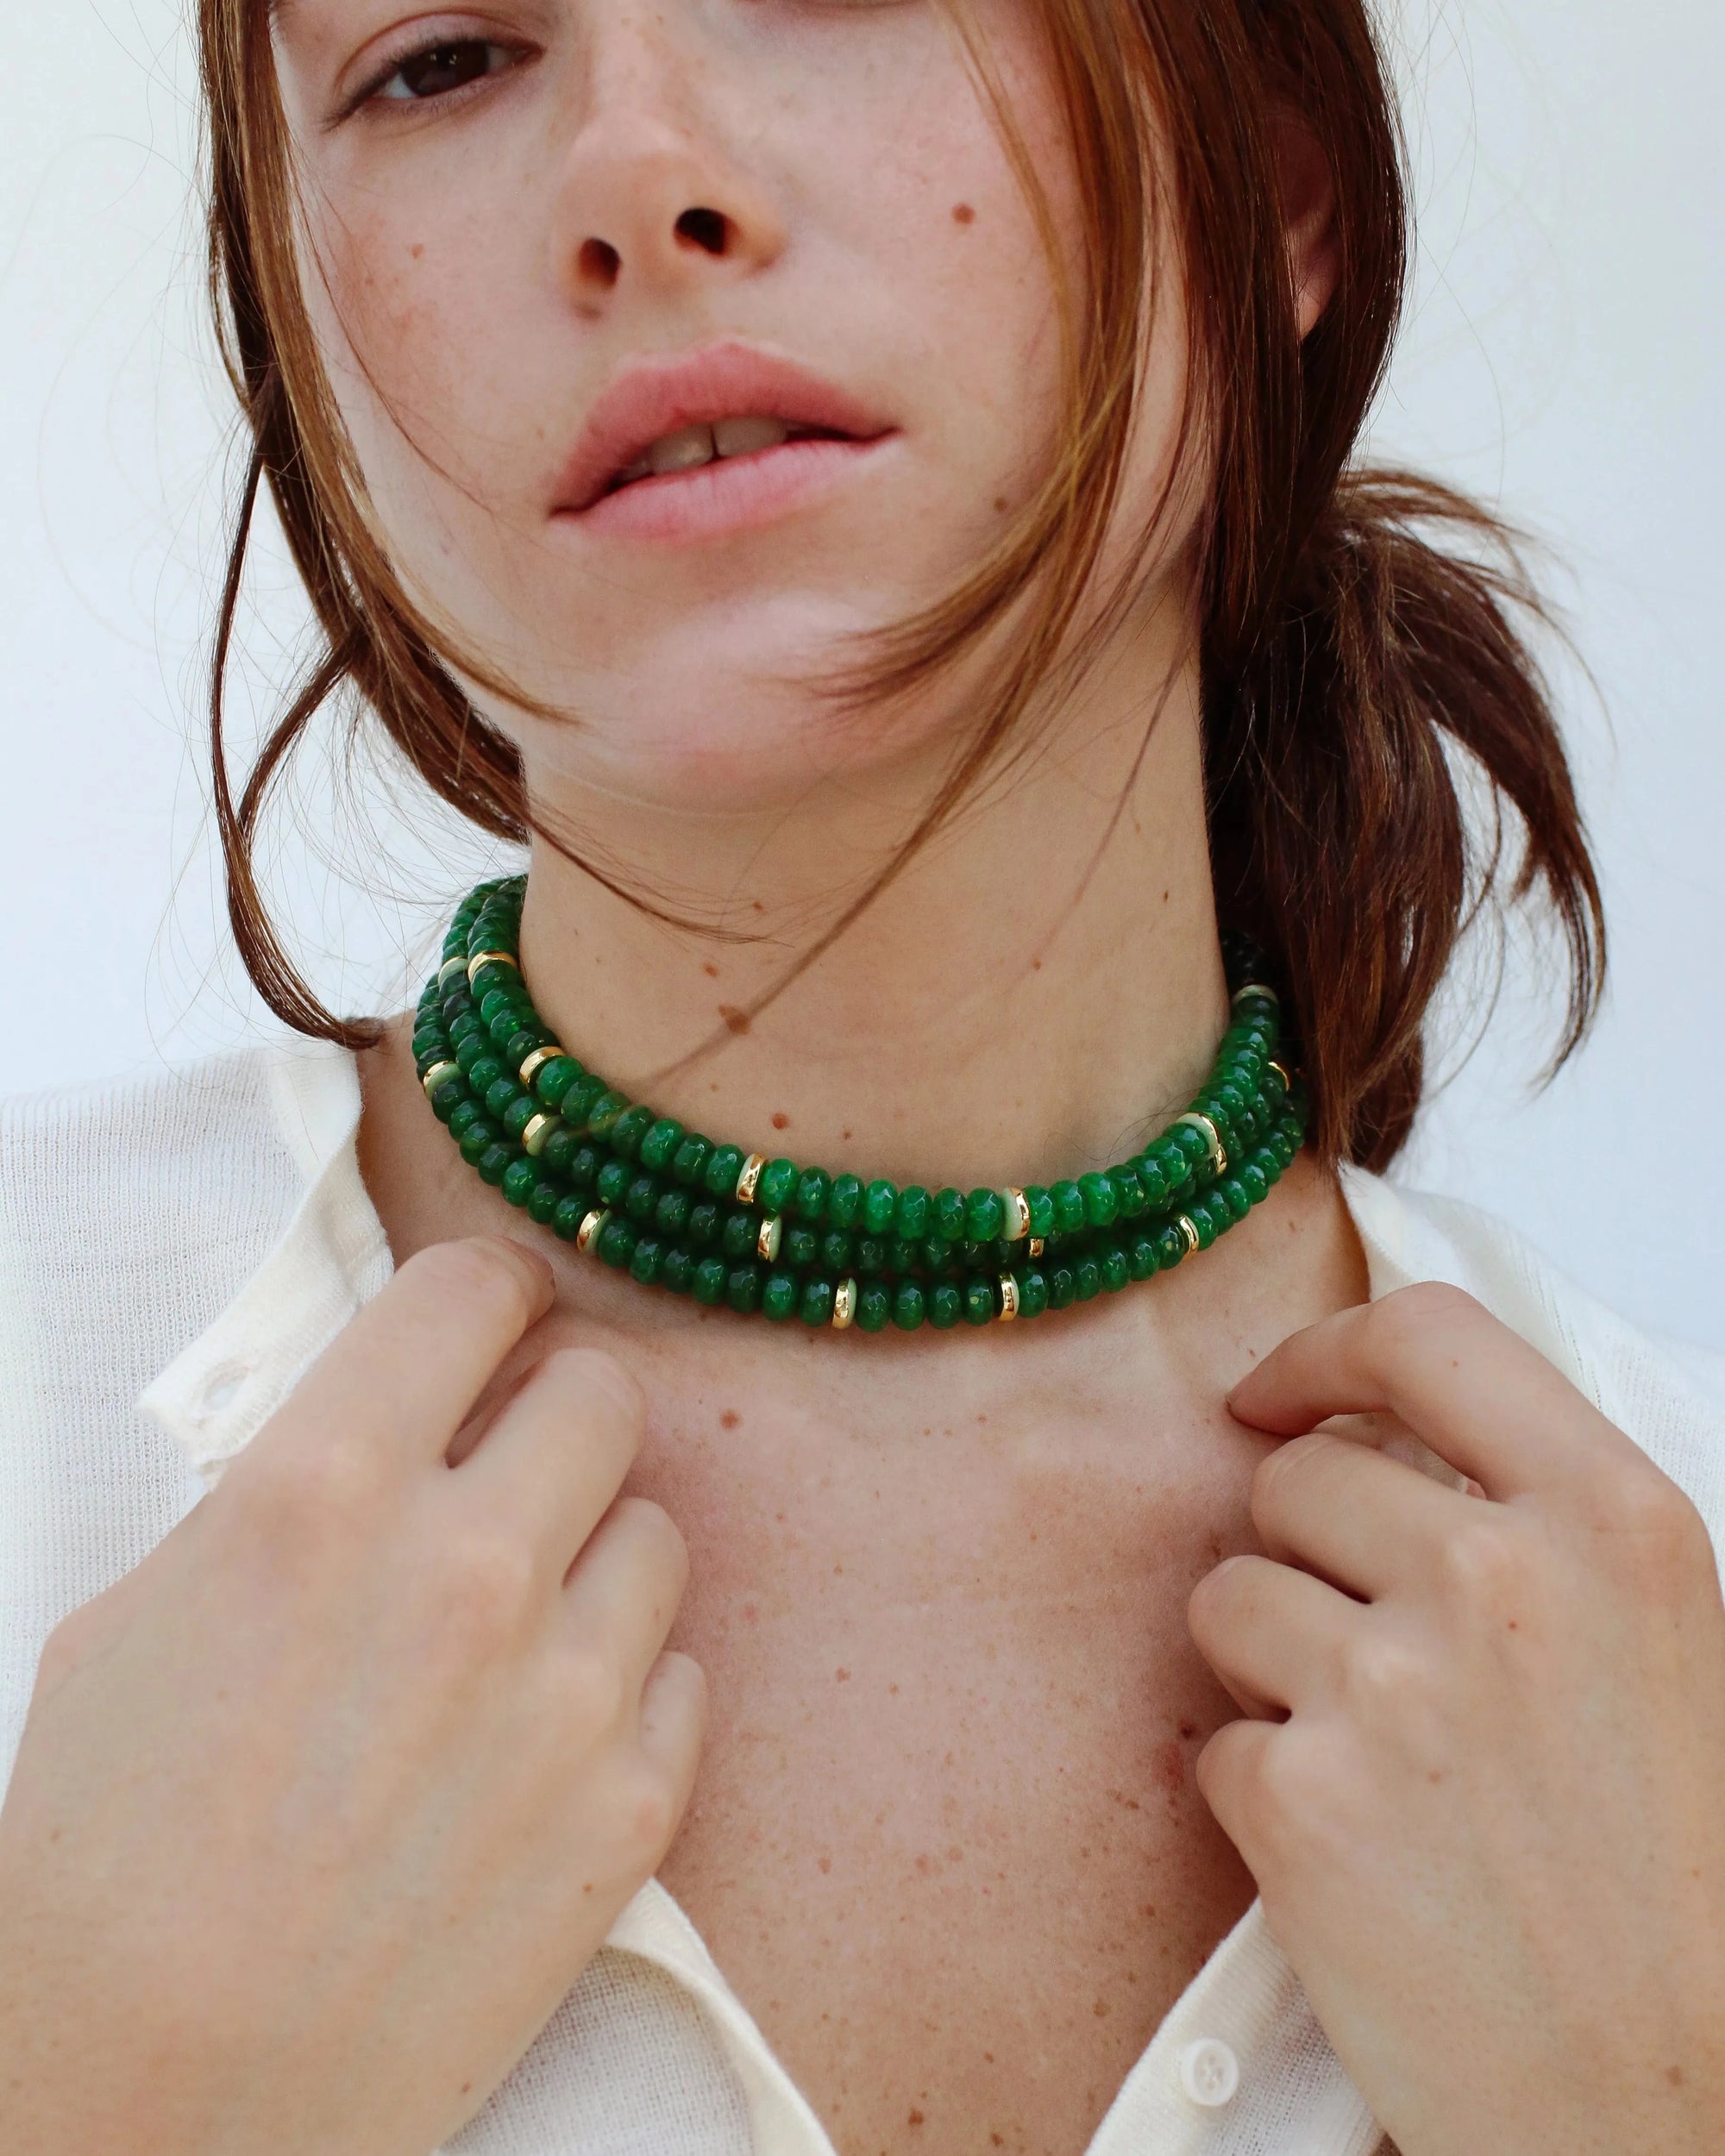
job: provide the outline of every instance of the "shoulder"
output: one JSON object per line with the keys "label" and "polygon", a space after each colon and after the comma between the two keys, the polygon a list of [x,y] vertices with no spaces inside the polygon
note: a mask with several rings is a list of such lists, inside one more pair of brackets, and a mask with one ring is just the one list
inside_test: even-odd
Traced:
{"label": "shoulder", "polygon": [[1596,1298],[1512,1225],[1483,1209],[1451,1198],[1408,1189],[1348,1167],[1342,1171],[1343,1190],[1366,1250],[1374,1296],[1410,1281],[1440,1280],[1462,1288],[1537,1349],[1686,1490],[1703,1512],[1717,1542],[1725,1547],[1725,1355],[1640,1328]]}

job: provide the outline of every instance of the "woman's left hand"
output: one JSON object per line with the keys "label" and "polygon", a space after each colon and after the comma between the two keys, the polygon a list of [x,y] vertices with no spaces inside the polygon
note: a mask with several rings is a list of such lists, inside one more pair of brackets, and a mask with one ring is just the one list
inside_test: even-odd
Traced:
{"label": "woman's left hand", "polygon": [[[1201,1580],[1189,1605],[1195,1641],[1249,1717],[1220,1728],[1198,1758],[1198,1786],[1256,1877],[1268,1920],[1346,2067],[1405,2156],[1717,2156],[1725,2147],[1725,1608],[1709,1534],[1687,1496],[1540,1357],[1460,1290],[1425,1285],[1340,1314],[1285,1341],[1230,1397],[1239,1420],[1289,1440],[1264,1457],[1253,1486],[1253,1518],[1269,1555],[1232,1557]],[[1357,1413],[1399,1421],[1477,1487],[1463,1493],[1319,1423]]]}

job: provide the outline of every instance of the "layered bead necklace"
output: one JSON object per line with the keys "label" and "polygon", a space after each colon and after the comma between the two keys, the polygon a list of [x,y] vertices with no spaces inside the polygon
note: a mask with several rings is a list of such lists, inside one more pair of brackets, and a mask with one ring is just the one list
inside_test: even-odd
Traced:
{"label": "layered bead necklace", "polygon": [[637,1282],[774,1321],[876,1333],[1034,1318],[1150,1278],[1205,1249],[1264,1197],[1303,1143],[1308,1110],[1304,1089],[1277,1059],[1280,1005],[1251,947],[1236,937],[1223,940],[1233,1013],[1207,1081],[1189,1106],[1141,1150],[1114,1167],[1039,1186],[934,1189],[804,1166],[707,1138],[616,1090],[559,1043],[536,1013],[521,973],[518,937],[526,878],[481,882],[459,906],[417,1009],[413,1050],[423,1091],[465,1161],[536,1223]]}

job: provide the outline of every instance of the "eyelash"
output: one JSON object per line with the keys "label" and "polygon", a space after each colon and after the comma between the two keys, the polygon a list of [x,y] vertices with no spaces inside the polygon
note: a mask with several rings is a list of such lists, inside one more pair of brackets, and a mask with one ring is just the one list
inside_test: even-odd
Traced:
{"label": "eyelash", "polygon": [[[506,44],[496,38],[460,34],[428,39],[392,57],[350,99],[342,117],[369,106],[423,109],[444,105],[514,68],[530,55],[527,48]],[[461,53],[475,47],[483,48],[488,60],[484,72],[448,89],[421,97],[411,94],[386,96],[390,85],[417,61],[428,60],[439,53]]]}

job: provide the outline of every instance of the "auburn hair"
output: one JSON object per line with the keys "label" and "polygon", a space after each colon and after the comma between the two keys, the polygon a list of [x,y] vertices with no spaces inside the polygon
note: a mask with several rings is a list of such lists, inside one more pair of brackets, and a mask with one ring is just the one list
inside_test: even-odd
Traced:
{"label": "auburn hair", "polygon": [[[1569,995],[1552,1069],[1579,1044],[1599,1001],[1605,952],[1600,893],[1558,724],[1525,630],[1546,618],[1513,533],[1474,502],[1426,478],[1359,466],[1354,454],[1384,371],[1405,294],[1410,229],[1398,117],[1364,0],[1043,0],[1084,209],[1084,275],[1058,278],[1070,399],[1057,455],[1041,490],[964,584],[891,632],[850,692],[890,696],[955,661],[1010,613],[1014,663],[999,669],[962,752],[904,848],[819,939],[823,949],[1022,735],[1037,690],[1071,656],[1116,509],[1156,273],[1152,233],[1167,230],[1184,285],[1189,328],[1187,436],[1203,442],[1208,479],[1197,534],[1204,748],[1218,912],[1271,952],[1295,1010],[1321,1156],[1383,1167],[1407,1139],[1422,1095],[1426,1016],[1465,926],[1483,903],[1539,899],[1564,948]],[[225,355],[252,445],[220,607],[209,699],[215,806],[237,947],[262,998],[292,1028],[359,1048],[377,1040],[380,1024],[327,1011],[291,962],[259,888],[253,852],[260,812],[318,708],[345,693],[357,724],[380,724],[430,787],[486,833],[516,842],[548,830],[526,796],[518,752],[456,685],[451,647],[405,594],[366,513],[361,475],[333,401],[298,285],[293,177],[264,0],[198,0],[208,134],[210,283]],[[234,797],[224,750],[224,692],[249,532],[265,486],[316,614],[322,647]],[[1316,328],[1300,336],[1279,185],[1278,130],[1293,111],[1320,147],[1333,188],[1337,286]],[[1045,208],[999,98],[995,110],[1051,248]],[[1092,621],[1105,627],[1132,594],[1123,584]],[[469,679],[506,690],[462,656]],[[1464,805],[1483,781],[1484,813]],[[583,863],[615,889],[614,869]]]}

